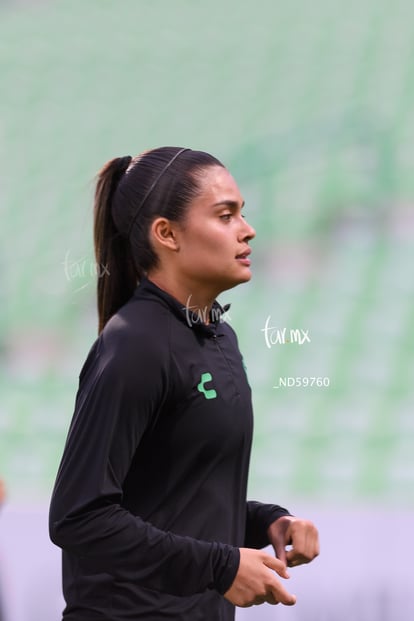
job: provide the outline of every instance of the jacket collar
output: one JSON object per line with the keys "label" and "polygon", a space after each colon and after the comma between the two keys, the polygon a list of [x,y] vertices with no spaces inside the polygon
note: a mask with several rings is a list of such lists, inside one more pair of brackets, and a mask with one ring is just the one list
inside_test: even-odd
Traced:
{"label": "jacket collar", "polygon": [[153,282],[146,277],[142,277],[135,291],[135,297],[149,294],[161,299],[166,303],[178,318],[182,321],[190,328],[204,333],[209,336],[213,336],[218,334],[217,328],[223,323],[225,313],[230,309],[230,303],[222,307],[215,299],[209,314],[209,324],[206,323],[206,312],[204,313],[202,309],[196,312],[192,311],[190,298],[187,305],[183,306],[183,304],[164,290],[160,288]]}

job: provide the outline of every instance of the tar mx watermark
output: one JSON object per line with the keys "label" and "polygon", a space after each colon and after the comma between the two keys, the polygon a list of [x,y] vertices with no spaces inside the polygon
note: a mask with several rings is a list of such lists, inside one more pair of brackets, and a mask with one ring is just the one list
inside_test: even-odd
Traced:
{"label": "tar mx watermark", "polygon": [[185,310],[187,324],[191,327],[195,324],[205,323],[205,324],[217,322],[232,321],[229,312],[229,305],[222,308],[218,305],[210,308],[209,306],[199,307],[196,305],[191,305],[192,294],[190,294],[187,299],[186,305],[182,308]]}
{"label": "tar mx watermark", "polygon": [[260,330],[264,333],[265,342],[267,347],[270,348],[275,345],[280,344],[280,345],[294,343],[301,345],[312,342],[309,335],[309,330],[305,330],[300,328],[291,329],[283,328],[279,328],[270,325],[271,321],[271,316],[269,315],[266,320],[265,327]]}
{"label": "tar mx watermark", "polygon": [[[92,277],[102,278],[104,276],[110,276],[110,272],[107,265],[99,264],[90,260],[86,256],[79,259],[73,259],[70,255],[70,250],[67,250],[63,263],[65,276],[68,282]],[[88,285],[87,283],[78,288],[82,289]]]}

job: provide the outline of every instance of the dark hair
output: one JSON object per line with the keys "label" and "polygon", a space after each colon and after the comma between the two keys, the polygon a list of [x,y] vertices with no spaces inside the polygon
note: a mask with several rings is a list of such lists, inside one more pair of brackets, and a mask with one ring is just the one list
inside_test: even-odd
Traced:
{"label": "dark hair", "polygon": [[100,333],[109,319],[132,295],[139,281],[146,272],[157,265],[158,258],[151,245],[149,237],[150,226],[154,219],[161,216],[173,221],[183,221],[189,205],[200,191],[201,173],[205,167],[224,165],[208,153],[175,147],[161,147],[143,153],[133,158],[128,157],[116,158],[108,162],[98,174],[94,206],[94,236],[95,254],[98,268],[97,299],[99,322],[98,332]]}

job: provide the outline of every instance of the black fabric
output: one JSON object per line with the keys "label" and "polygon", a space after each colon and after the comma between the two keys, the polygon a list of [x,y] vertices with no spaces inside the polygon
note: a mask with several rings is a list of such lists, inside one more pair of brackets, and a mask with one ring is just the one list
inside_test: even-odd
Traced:
{"label": "black fabric", "polygon": [[91,348],[80,374],[74,413],[53,493],[50,509],[50,536],[63,550],[63,584],[66,606],[63,616],[66,621],[172,620],[210,620],[229,621],[234,619],[234,608],[221,596],[231,585],[237,572],[241,546],[261,547],[267,544],[266,528],[274,519],[289,512],[281,507],[245,501],[253,424],[250,391],[234,331],[221,317],[223,310],[216,302],[208,325],[151,282],[144,279],[129,302],[113,316]]}

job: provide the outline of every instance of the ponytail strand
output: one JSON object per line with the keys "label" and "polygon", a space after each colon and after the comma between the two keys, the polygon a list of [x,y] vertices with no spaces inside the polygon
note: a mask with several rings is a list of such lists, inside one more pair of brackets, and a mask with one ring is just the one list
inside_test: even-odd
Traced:
{"label": "ponytail strand", "polygon": [[112,215],[112,200],[119,182],[131,162],[131,156],[112,159],[104,166],[98,174],[94,205],[94,244],[98,275],[97,284],[98,334],[102,331],[107,322],[132,295],[137,285],[138,277],[131,252],[129,241],[117,230]]}

